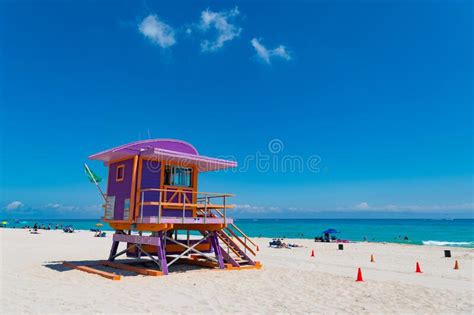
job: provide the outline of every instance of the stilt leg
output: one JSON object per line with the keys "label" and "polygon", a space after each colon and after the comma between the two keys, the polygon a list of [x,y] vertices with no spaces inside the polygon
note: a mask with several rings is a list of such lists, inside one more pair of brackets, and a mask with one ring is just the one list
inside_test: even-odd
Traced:
{"label": "stilt leg", "polygon": [[164,244],[164,239],[163,232],[161,231],[159,232],[158,233],[158,242],[157,246],[158,252],[157,254],[161,269],[164,275],[168,275],[168,269],[166,257],[166,250]]}
{"label": "stilt leg", "polygon": [[[142,253],[138,248],[137,246],[135,249],[135,253],[136,257],[140,259],[142,257]],[[142,236],[142,231],[139,231],[139,235]]]}
{"label": "stilt leg", "polygon": [[115,257],[114,256],[116,255],[119,244],[119,242],[117,241],[113,241],[109,256],[108,260],[110,261],[114,261]]}
{"label": "stilt leg", "polygon": [[218,261],[218,265],[220,269],[224,269],[225,268],[220,246],[219,247],[217,232],[215,231],[213,231],[210,238],[211,240],[211,246],[213,247],[217,261]]}

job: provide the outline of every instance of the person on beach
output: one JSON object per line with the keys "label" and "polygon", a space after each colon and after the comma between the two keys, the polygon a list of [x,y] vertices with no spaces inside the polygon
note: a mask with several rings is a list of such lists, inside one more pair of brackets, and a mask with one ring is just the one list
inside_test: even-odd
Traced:
{"label": "person on beach", "polygon": [[287,245],[291,248],[292,247],[305,247],[303,245],[295,244],[297,243],[291,244],[291,243]]}
{"label": "person on beach", "polygon": [[330,237],[329,233],[325,233],[324,236],[324,241],[326,242],[330,242]]}

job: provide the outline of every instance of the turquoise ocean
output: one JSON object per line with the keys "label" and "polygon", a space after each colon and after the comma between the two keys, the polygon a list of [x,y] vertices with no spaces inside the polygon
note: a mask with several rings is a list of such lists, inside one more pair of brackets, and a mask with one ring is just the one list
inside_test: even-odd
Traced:
{"label": "turquoise ocean", "polygon": [[[303,238],[312,239],[316,236],[320,236],[322,231],[332,228],[340,232],[336,237],[353,241],[361,241],[365,239],[372,242],[387,242],[424,245],[457,246],[474,248],[474,219],[439,220],[427,219],[236,219],[235,224],[251,237],[288,238]],[[61,226],[71,225],[77,230],[87,230],[95,228],[99,220],[30,220],[8,220],[7,228],[20,228],[26,225],[33,226],[35,222],[39,224],[50,225],[54,229],[55,225]],[[107,231],[112,229],[105,223],[100,229]],[[409,239],[404,240],[405,236]]]}

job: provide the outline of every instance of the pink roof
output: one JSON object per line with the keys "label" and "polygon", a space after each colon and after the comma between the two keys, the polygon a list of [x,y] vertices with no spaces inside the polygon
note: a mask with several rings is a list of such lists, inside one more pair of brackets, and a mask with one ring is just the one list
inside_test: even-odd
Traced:
{"label": "pink roof", "polygon": [[139,155],[143,157],[154,158],[158,160],[170,161],[178,163],[185,166],[197,165],[200,172],[230,168],[238,166],[236,162],[227,160],[213,158],[200,155],[196,149],[190,144],[184,141],[169,139],[155,139],[151,140],[146,140],[138,141],[123,145],[104,151],[89,156],[90,159],[104,161],[106,164],[111,161],[132,156]]}

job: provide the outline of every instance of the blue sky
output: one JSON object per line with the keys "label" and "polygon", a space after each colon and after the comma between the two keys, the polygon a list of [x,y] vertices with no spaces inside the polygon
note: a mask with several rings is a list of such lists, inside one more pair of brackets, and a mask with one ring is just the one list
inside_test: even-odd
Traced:
{"label": "blue sky", "polygon": [[[257,156],[268,156],[273,163],[268,171],[252,162],[238,172],[202,173],[199,190],[236,193],[237,217],[473,217],[473,98],[472,3],[468,1],[198,1],[177,3],[161,1],[46,1],[7,2],[0,3],[1,205],[2,216],[71,217],[98,217],[100,198],[83,174],[82,165],[90,154],[124,143],[147,138],[176,138],[190,142],[203,154],[210,156],[233,155],[241,165]],[[303,170],[292,172],[278,167],[287,156],[296,157],[305,163]],[[89,163],[94,170],[105,177],[106,169],[99,163]],[[278,152],[269,150],[269,143],[281,145]]]}

